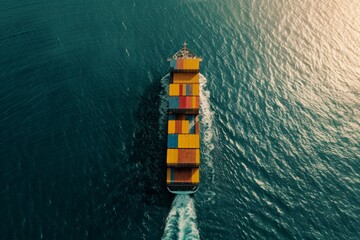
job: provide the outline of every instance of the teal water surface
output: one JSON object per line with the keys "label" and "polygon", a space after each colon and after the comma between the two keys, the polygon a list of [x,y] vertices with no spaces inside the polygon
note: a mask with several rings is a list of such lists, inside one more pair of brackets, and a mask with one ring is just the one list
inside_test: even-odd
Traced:
{"label": "teal water surface", "polygon": [[[360,2],[355,0],[283,1],[154,0],[102,1],[89,0],[17,1],[3,0],[0,9],[0,134],[0,239],[160,239],[168,233],[171,238],[186,238],[187,234],[170,232],[173,217],[193,225],[189,238],[214,239],[360,239]],[[190,49],[203,58],[201,71],[207,81],[202,90],[202,157],[200,190],[190,199],[175,199],[165,188],[165,124],[163,120],[163,78],[169,71],[167,58],[178,50],[186,38]]]}

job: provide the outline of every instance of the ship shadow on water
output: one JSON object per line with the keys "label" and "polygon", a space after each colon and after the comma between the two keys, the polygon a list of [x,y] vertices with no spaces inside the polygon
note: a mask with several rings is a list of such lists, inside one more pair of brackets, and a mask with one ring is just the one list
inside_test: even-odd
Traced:
{"label": "ship shadow on water", "polygon": [[[120,236],[120,239],[148,239],[159,238],[162,234],[165,219],[171,206],[174,196],[167,191],[166,186],[166,165],[165,161],[166,153],[166,126],[160,128],[159,121],[161,115],[159,109],[161,101],[160,94],[163,89],[161,85],[161,77],[154,79],[145,89],[139,99],[136,107],[129,118],[134,120],[134,129],[128,137],[129,141],[123,147],[119,146],[114,146],[114,148],[120,148],[123,153],[119,156],[114,155],[118,163],[109,173],[110,185],[98,190],[98,195],[103,195],[96,199],[96,209],[91,210],[96,220],[92,221],[92,225],[90,234],[94,236],[100,235],[106,239]],[[109,189],[106,193],[104,188]]]}
{"label": "ship shadow on water", "polygon": [[159,95],[162,89],[160,82],[156,80],[147,86],[139,101],[138,105],[134,113],[135,125],[136,127],[133,136],[133,140],[128,148],[131,152],[129,158],[129,163],[135,165],[137,169],[137,176],[140,189],[141,188],[143,196],[142,204],[156,204],[166,196],[168,195],[166,189],[165,181],[166,175],[165,171],[166,165],[165,161],[166,149],[165,133],[160,132],[159,120],[160,116],[159,108],[160,106],[160,97]]}
{"label": "ship shadow on water", "polygon": [[142,230],[144,231],[142,237],[151,238],[161,236],[164,220],[174,198],[175,197],[166,190],[166,126],[159,126],[166,123],[160,123],[161,112],[159,111],[161,102],[160,94],[163,89],[160,77],[152,81],[146,88],[139,101],[139,104],[134,112],[135,126],[136,126],[131,145],[127,148],[132,150],[129,157],[129,164],[133,165],[136,169],[134,175],[132,186],[136,186],[138,195],[137,204],[142,205],[143,221]]}

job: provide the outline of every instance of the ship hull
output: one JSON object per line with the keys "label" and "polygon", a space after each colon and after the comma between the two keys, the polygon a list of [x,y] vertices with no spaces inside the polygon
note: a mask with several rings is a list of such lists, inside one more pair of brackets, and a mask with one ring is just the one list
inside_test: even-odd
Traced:
{"label": "ship hull", "polygon": [[168,135],[167,144],[167,155],[166,159],[167,169],[167,189],[174,194],[193,194],[198,190],[200,181],[200,130],[199,123],[200,101],[200,81],[199,67],[201,59],[197,57],[190,51],[186,49],[186,44],[183,49],[179,51],[170,59],[170,73],[171,71],[168,93],[168,113],[167,117],[168,126],[167,131]]}

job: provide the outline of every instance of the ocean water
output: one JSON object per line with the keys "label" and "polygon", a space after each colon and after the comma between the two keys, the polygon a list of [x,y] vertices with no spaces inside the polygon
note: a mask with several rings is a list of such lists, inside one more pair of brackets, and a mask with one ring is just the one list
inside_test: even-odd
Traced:
{"label": "ocean water", "polygon": [[[2,0],[0,12],[0,239],[284,239],[360,239],[360,2],[356,0],[312,1],[184,0],[130,1],[61,0],[44,1]],[[176,197],[167,192],[165,185],[165,156],[164,89],[169,68],[167,58],[180,49],[185,38],[190,49],[203,58],[201,69],[202,74],[201,117],[202,148],[201,183],[199,191],[193,197]]]}

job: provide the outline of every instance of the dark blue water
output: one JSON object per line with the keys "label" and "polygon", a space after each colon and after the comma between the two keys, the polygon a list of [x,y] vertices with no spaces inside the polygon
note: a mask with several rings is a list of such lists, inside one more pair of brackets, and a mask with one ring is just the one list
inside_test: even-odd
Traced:
{"label": "dark blue water", "polygon": [[[3,0],[0,11],[0,239],[159,239],[169,234],[174,238],[229,239],[360,239],[360,4],[357,0],[317,1],[239,1],[197,0],[61,1]],[[165,158],[163,89],[169,68],[166,59],[178,50],[186,38],[190,49],[203,58],[202,70],[204,85],[202,89],[202,157],[200,190],[191,198],[177,199],[165,190]]]}

